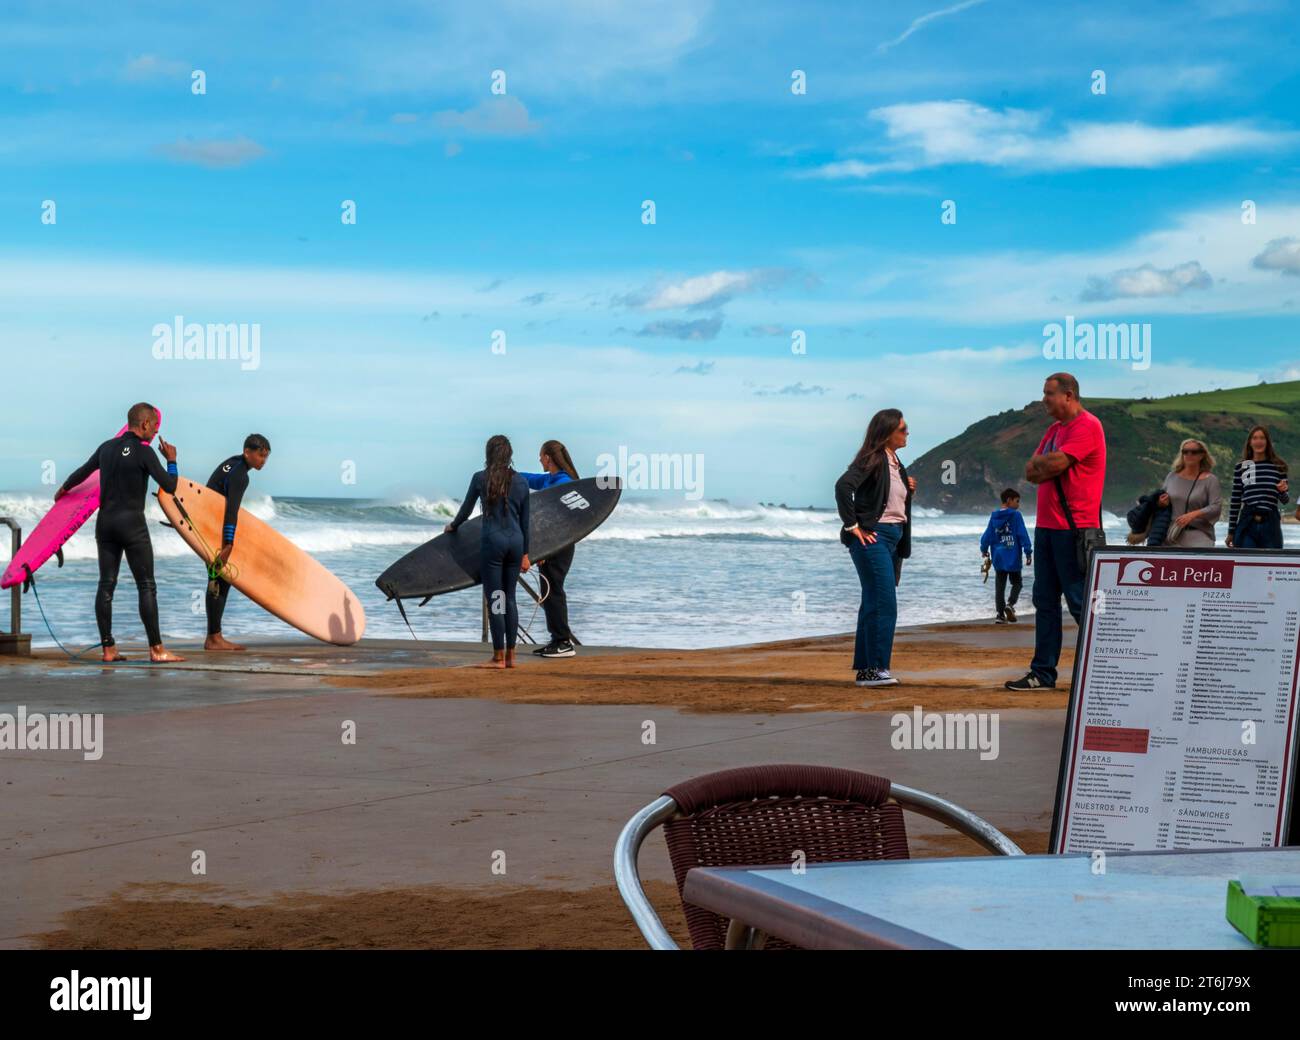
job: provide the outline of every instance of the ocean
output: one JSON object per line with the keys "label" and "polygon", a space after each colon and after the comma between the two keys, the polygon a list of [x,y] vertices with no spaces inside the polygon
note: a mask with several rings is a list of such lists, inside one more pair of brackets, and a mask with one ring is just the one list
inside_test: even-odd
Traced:
{"label": "ocean", "polygon": [[[839,516],[831,509],[801,509],[625,494],[611,519],[578,546],[568,583],[571,627],[585,643],[662,648],[702,648],[845,632],[854,629],[860,588],[846,549],[838,543]],[[244,506],[322,562],[359,594],[367,614],[367,637],[411,638],[394,604],[385,601],[373,581],[392,562],[441,531],[460,503],[452,499],[395,501],[249,496]],[[978,542],[988,517],[919,509],[914,513],[912,558],[905,563],[899,595],[899,625],[992,618],[993,582],[981,582]],[[51,627],[64,645],[77,649],[97,642],[93,611],[97,571],[92,519],[65,547],[65,567],[48,562],[38,574],[39,592]],[[206,580],[201,562],[173,531],[159,525],[163,517],[152,497],[146,510],[152,524],[163,638],[176,641],[201,639],[205,632],[202,596]],[[473,640],[480,637],[481,591],[473,589],[435,598],[422,608],[407,608],[415,633],[422,639]],[[307,638],[232,591],[223,627],[228,637]],[[133,581],[124,562],[115,600],[115,632],[119,641],[143,641]],[[0,492],[0,515],[13,517],[29,532],[49,506],[48,494]],[[30,593],[23,599],[23,623],[35,646],[54,646]],[[544,616],[521,589],[518,596],[521,620],[544,643]],[[1120,541],[1128,531],[1121,517],[1104,516],[1109,541]],[[1300,549],[1300,525],[1286,525],[1286,547]],[[10,558],[9,532],[0,527],[0,566]],[[1022,611],[1031,614],[1027,572]],[[7,593],[0,614],[8,623]]]}

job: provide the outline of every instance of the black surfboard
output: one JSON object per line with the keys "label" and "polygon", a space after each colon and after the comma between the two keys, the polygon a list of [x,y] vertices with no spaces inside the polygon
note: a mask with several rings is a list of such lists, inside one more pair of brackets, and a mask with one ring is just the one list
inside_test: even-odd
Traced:
{"label": "black surfboard", "polygon": [[[480,583],[480,546],[482,518],[479,514],[451,534],[443,533],[398,560],[377,579],[376,586],[390,599],[426,598],[472,587]],[[596,529],[611,514],[621,495],[621,484],[614,478],[591,477],[559,484],[531,494],[529,505],[529,556],[534,561],[544,560],[576,543]]]}

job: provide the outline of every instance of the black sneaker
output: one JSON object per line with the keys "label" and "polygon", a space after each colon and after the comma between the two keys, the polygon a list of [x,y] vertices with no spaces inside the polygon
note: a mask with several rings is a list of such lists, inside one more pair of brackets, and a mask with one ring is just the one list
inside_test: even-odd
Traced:
{"label": "black sneaker", "polygon": [[1025,692],[1043,689],[1055,689],[1055,684],[1046,684],[1039,680],[1031,671],[1021,679],[1005,682],[1004,687],[1009,690],[1019,692]]}
{"label": "black sneaker", "polygon": [[869,669],[858,670],[854,685],[862,687],[881,687],[898,685],[899,681],[891,676],[887,670]]}
{"label": "black sneaker", "polygon": [[872,681],[877,678],[877,672],[873,669],[862,669],[857,671],[855,681],[855,685],[862,687],[870,685]]}
{"label": "black sneaker", "polygon": [[1011,623],[1016,623],[1018,619],[1013,607],[1009,606],[1005,607],[1006,620]]}
{"label": "black sneaker", "polygon": [[1000,624],[998,625],[1006,624],[1008,620],[1004,615],[998,615],[995,619],[995,624]]}
{"label": "black sneaker", "polygon": [[552,650],[557,644],[555,640],[551,640],[548,644],[536,647],[532,652],[535,655],[545,655],[547,651]]}
{"label": "black sneaker", "polygon": [[551,643],[541,651],[542,658],[564,658],[576,656],[576,650],[570,641],[566,640],[562,640]]}

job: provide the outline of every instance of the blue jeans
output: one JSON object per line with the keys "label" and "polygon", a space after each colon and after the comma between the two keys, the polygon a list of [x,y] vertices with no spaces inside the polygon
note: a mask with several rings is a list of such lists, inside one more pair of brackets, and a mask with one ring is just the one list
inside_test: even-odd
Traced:
{"label": "blue jeans", "polygon": [[853,668],[857,670],[870,669],[887,670],[890,665],[897,613],[894,560],[902,532],[902,524],[876,524],[874,543],[860,544],[855,536],[848,547],[861,584],[861,602],[859,607]]}
{"label": "blue jeans", "polygon": [[1281,549],[1283,545],[1280,514],[1275,510],[1243,510],[1232,540],[1235,548]]}
{"label": "blue jeans", "polygon": [[1076,623],[1080,619],[1084,590],[1085,576],[1077,566],[1073,531],[1036,527],[1034,534],[1034,574],[1032,601],[1035,608],[1035,653],[1029,669],[1044,684],[1055,685],[1062,641],[1061,595],[1065,596],[1067,606]]}

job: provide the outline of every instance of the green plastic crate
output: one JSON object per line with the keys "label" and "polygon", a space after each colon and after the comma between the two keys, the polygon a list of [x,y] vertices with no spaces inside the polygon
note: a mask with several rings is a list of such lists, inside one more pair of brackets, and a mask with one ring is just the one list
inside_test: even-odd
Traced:
{"label": "green plastic crate", "polygon": [[1300,883],[1294,878],[1282,879],[1246,879],[1229,881],[1227,891],[1226,918],[1239,931],[1257,945],[1272,948],[1300,948]]}

